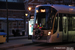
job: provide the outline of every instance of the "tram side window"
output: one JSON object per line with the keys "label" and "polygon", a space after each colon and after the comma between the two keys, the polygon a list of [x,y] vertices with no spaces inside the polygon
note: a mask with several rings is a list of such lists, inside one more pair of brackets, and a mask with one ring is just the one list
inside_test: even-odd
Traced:
{"label": "tram side window", "polygon": [[72,30],[75,31],[75,16],[73,16],[72,19],[73,19],[72,22]]}
{"label": "tram side window", "polygon": [[58,14],[55,19],[54,28],[53,34],[54,33],[57,31],[58,25]]}
{"label": "tram side window", "polygon": [[71,31],[72,29],[72,16],[71,15],[67,15],[69,16],[68,21],[69,22],[68,25],[68,30]]}
{"label": "tram side window", "polygon": [[70,13],[68,20],[68,30],[71,31],[75,31],[75,15],[71,14]]}
{"label": "tram side window", "polygon": [[59,31],[63,31],[62,22],[62,14],[60,12],[59,17]]}

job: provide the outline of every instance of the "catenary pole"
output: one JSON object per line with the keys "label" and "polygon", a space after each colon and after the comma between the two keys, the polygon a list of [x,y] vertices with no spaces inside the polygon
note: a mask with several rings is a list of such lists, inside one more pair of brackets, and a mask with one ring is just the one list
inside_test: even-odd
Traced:
{"label": "catenary pole", "polygon": [[6,5],[7,17],[7,42],[9,42],[9,26],[8,23],[9,25],[8,18],[8,1],[6,0]]}

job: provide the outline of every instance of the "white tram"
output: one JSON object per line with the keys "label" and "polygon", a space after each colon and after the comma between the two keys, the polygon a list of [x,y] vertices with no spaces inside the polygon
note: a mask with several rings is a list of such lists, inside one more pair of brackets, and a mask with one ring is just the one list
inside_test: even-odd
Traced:
{"label": "white tram", "polygon": [[63,42],[75,42],[75,7],[71,6],[63,5],[56,5],[46,4],[44,5],[37,5],[35,9],[34,20],[33,32],[32,39],[33,42],[44,42],[48,43]]}

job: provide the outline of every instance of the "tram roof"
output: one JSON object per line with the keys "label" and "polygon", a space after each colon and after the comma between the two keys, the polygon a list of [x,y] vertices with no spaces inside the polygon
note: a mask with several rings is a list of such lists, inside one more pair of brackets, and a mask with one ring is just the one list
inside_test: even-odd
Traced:
{"label": "tram roof", "polygon": [[64,5],[52,4],[54,5],[50,4],[46,4],[42,5],[38,5],[35,7],[46,6],[50,6],[54,8],[59,12],[57,13],[66,13],[75,14],[75,7],[73,6]]}

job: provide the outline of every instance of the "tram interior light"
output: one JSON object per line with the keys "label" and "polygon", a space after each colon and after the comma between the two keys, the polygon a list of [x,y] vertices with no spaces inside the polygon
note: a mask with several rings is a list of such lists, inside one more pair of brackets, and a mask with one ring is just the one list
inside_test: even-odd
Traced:
{"label": "tram interior light", "polygon": [[48,35],[52,34],[50,33],[52,32],[48,32]]}
{"label": "tram interior light", "polygon": [[68,5],[71,6],[73,5]]}
{"label": "tram interior light", "polygon": [[75,10],[73,8],[69,8],[69,10],[72,10],[70,11]]}

